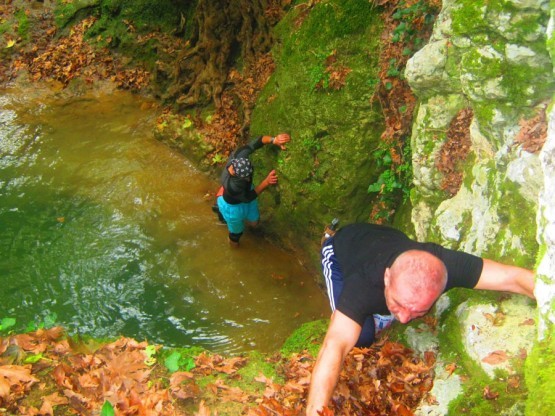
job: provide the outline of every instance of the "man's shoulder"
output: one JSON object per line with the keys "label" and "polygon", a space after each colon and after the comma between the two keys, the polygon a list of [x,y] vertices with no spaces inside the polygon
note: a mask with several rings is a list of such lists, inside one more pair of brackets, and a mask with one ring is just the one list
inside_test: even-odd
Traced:
{"label": "man's shoulder", "polygon": [[369,238],[380,237],[403,238],[408,238],[405,233],[397,229],[387,225],[376,224],[372,223],[353,223],[345,226],[340,229],[339,232],[345,236],[349,235],[354,236],[356,235],[358,239],[359,238],[364,237]]}

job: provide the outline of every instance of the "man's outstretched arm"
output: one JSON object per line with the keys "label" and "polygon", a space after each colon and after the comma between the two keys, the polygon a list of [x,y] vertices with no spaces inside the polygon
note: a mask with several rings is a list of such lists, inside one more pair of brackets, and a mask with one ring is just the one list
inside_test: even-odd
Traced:
{"label": "man's outstretched arm", "polygon": [[307,416],[316,416],[323,407],[328,405],[331,398],[341,370],[343,362],[346,356],[356,343],[361,333],[361,326],[351,319],[342,313],[336,310],[332,315],[330,323],[311,376],[311,383],[307,405]]}
{"label": "man's outstretched arm", "polygon": [[483,269],[475,289],[479,289],[503,291],[507,291],[515,293],[523,294],[535,300],[534,290],[535,284],[533,271],[516,266],[507,265],[493,261],[494,260],[484,259]]}

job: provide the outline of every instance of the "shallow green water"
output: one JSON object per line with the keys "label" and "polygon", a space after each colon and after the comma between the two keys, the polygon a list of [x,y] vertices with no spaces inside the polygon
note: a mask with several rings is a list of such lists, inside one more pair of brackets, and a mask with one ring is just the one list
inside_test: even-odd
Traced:
{"label": "shallow green water", "polygon": [[193,168],[187,160],[151,137],[156,115],[140,99],[127,93],[95,94],[68,97],[51,91],[35,89],[23,91],[15,89],[0,92],[0,318],[10,316],[22,324],[56,314],[58,322],[71,330],[100,337],[122,335],[173,346],[197,345],[221,352],[243,351],[254,348],[264,351],[276,350],[292,330],[302,323],[328,315],[325,297],[316,286],[314,279],[294,258],[253,234],[245,234],[240,250],[231,249],[226,242],[227,231],[210,210],[215,182]]}

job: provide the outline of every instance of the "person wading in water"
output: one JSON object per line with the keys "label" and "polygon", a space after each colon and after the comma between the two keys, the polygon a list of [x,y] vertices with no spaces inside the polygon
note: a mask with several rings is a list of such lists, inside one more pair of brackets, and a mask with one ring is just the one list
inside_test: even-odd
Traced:
{"label": "person wading in water", "polygon": [[221,186],[216,196],[216,205],[212,208],[218,215],[221,221],[226,223],[229,231],[229,241],[232,246],[238,246],[245,227],[245,223],[253,227],[257,225],[260,217],[257,198],[267,187],[278,183],[278,177],[275,170],[270,171],[266,177],[255,187],[253,183],[253,176],[254,168],[249,158],[250,154],[264,146],[270,144],[277,146],[284,150],[286,149],[285,144],[291,140],[290,135],[286,133],[281,133],[276,136],[261,136],[235,150],[229,158],[221,175]]}

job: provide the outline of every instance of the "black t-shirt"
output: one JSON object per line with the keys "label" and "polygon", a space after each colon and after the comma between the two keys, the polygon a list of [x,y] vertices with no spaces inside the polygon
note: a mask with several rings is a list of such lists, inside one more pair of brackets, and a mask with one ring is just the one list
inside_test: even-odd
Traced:
{"label": "black t-shirt", "polygon": [[390,314],[387,308],[384,292],[384,277],[385,269],[391,266],[394,261],[399,255],[408,250],[415,249],[426,251],[436,256],[445,263],[448,273],[448,279],[446,291],[454,287],[472,288],[477,284],[483,268],[483,260],[479,257],[462,252],[451,250],[434,243],[421,243],[411,240],[402,232],[390,227],[373,224],[360,223],[346,226],[342,228],[336,233],[333,243],[334,251],[340,267],[344,281],[344,285],[342,293],[337,304],[337,309],[358,323],[362,326],[367,316],[374,314]]}
{"label": "black t-shirt", "polygon": [[230,166],[233,159],[244,158],[248,158],[251,153],[263,146],[262,139],[262,135],[249,143],[235,150],[229,158],[221,175],[221,183],[224,188],[223,198],[227,203],[232,204],[247,203],[252,201],[257,198],[257,194],[252,187],[252,176],[247,179],[239,178],[230,174],[227,168]]}

